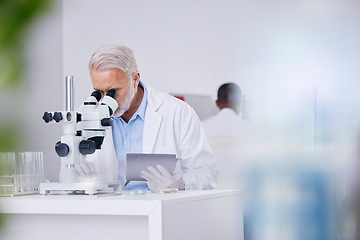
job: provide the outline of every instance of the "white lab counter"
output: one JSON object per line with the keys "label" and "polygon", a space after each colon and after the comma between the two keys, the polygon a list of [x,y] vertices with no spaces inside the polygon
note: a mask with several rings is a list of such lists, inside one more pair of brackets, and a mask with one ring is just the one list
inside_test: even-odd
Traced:
{"label": "white lab counter", "polygon": [[208,191],[181,191],[176,193],[150,194],[132,196],[128,195],[105,196],[99,195],[37,195],[8,197],[0,198],[0,211],[6,215],[6,222],[4,230],[0,234],[0,239],[19,240],[65,239],[69,240],[76,239],[96,240],[103,239],[118,239],[135,240],[139,239],[159,240],[222,239],[243,239],[243,216],[241,190],[210,190]]}

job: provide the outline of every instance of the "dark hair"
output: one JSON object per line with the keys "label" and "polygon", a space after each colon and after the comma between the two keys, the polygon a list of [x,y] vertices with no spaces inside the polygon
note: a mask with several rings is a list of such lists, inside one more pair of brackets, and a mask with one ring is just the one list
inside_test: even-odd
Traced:
{"label": "dark hair", "polygon": [[218,90],[218,102],[224,104],[228,104],[232,105],[237,104],[240,102],[241,98],[241,90],[239,86],[237,84],[233,83],[226,83],[222,85],[221,85],[219,89]]}

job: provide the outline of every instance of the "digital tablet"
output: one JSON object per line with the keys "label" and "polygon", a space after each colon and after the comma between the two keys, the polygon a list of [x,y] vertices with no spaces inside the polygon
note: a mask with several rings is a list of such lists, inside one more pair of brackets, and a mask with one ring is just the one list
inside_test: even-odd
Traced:
{"label": "digital tablet", "polygon": [[176,154],[153,154],[133,153],[128,153],[126,157],[126,181],[127,179],[126,185],[131,181],[147,181],[141,177],[141,171],[146,170],[148,166],[153,166],[155,169],[157,165],[162,165],[168,172],[172,174],[175,170],[176,162],[180,159],[176,158]]}

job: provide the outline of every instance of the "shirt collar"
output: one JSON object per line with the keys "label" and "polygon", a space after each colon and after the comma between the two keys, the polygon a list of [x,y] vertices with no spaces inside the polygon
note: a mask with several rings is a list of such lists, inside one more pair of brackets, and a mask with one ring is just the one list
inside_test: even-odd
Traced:
{"label": "shirt collar", "polygon": [[142,101],[139,107],[134,115],[135,115],[135,118],[138,114],[139,116],[143,121],[145,117],[146,108],[147,104],[147,95],[148,95],[146,87],[141,83],[143,82],[140,82],[139,85],[139,87],[143,87],[144,91],[144,93]]}
{"label": "shirt collar", "polygon": [[137,117],[138,115],[143,121],[145,117],[146,108],[147,104],[147,90],[143,83],[141,82],[139,82],[139,87],[143,87],[144,91],[143,98],[141,103],[137,110],[133,115],[129,121],[129,122],[135,120]]}
{"label": "shirt collar", "polygon": [[[132,121],[137,118],[138,115],[143,121],[145,119],[145,115],[147,104],[147,98],[148,94],[147,89],[144,84],[140,81],[138,86],[141,87],[139,86],[143,87],[144,91],[143,98],[141,103],[137,110],[133,115],[129,121],[129,122]],[[112,117],[112,118],[117,119],[123,121],[124,121],[121,117],[116,118]]]}

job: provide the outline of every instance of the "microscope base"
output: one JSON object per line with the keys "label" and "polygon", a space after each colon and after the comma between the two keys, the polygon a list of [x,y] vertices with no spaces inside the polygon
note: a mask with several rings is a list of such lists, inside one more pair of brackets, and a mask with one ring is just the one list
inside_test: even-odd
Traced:
{"label": "microscope base", "polygon": [[80,191],[90,195],[96,194],[100,191],[109,191],[118,192],[122,191],[123,184],[120,182],[79,182],[67,183],[52,182],[48,183],[40,183],[40,194],[50,194],[53,192],[61,193],[62,192],[67,192],[71,191],[71,192],[75,193]]}

